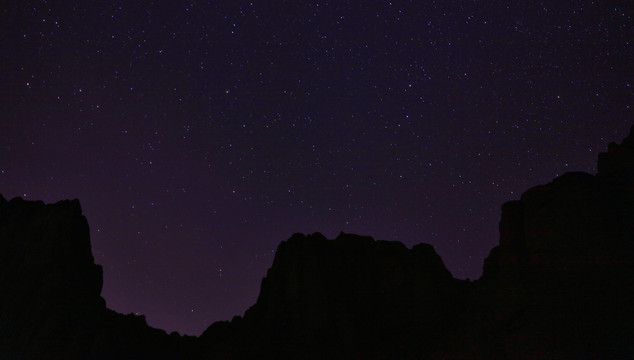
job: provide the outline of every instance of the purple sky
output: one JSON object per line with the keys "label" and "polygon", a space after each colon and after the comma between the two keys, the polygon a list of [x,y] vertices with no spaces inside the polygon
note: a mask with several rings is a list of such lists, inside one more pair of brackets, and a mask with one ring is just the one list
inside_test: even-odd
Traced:
{"label": "purple sky", "polygon": [[229,1],[170,2],[16,1],[0,10],[0,194],[50,202],[78,197],[90,224],[94,259],[105,268],[103,296],[112,310],[145,314],[151,326],[197,335],[213,322],[241,315],[257,298],[260,281],[271,264],[276,246],[295,232],[320,232],[332,239],[342,230],[405,243],[410,246],[423,241],[434,245],[455,278],[479,278],[483,259],[498,241],[497,226],[502,202],[518,198],[523,191],[568,171],[595,172],[596,156],[612,141],[622,141],[633,121],[632,10],[598,1],[330,1]]}

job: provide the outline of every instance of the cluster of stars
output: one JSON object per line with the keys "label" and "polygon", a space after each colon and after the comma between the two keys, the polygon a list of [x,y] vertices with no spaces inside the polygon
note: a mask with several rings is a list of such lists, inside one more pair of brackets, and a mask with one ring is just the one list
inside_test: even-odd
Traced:
{"label": "cluster of stars", "polygon": [[255,302],[259,285],[278,243],[296,232],[319,231],[332,238],[344,230],[407,243],[427,242],[433,244],[456,278],[478,278],[487,251],[496,244],[500,204],[566,171],[595,171],[596,154],[610,141],[622,139],[632,120],[632,14],[625,7],[589,1],[575,3],[513,2],[502,4],[458,1],[298,2],[205,1],[164,4],[159,2],[67,3],[26,0],[0,9],[0,20],[8,40],[0,44],[5,77],[1,84],[0,157],[0,189],[5,197],[20,196],[48,201],[79,197],[91,227],[93,253],[105,270],[104,296],[113,310],[146,314],[150,325],[197,335],[212,322],[238,315]]}

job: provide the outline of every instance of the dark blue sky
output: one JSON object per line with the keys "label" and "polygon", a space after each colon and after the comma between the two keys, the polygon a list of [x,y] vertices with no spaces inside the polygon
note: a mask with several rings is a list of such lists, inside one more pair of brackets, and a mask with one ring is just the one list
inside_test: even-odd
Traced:
{"label": "dark blue sky", "polygon": [[623,140],[633,121],[632,9],[602,1],[447,1],[263,1],[158,2],[32,1],[11,2],[0,9],[0,194],[49,201],[79,197],[89,222],[95,261],[104,266],[104,296],[110,309],[146,314],[150,326],[197,335],[213,322],[241,314],[256,301],[260,282],[271,262],[277,244],[295,232],[321,232],[333,238],[342,230],[413,245],[422,241],[434,245],[453,275],[459,278],[479,278],[483,259],[498,241],[497,226],[502,202],[518,198],[524,190],[568,171],[595,172],[596,156],[611,141]]}

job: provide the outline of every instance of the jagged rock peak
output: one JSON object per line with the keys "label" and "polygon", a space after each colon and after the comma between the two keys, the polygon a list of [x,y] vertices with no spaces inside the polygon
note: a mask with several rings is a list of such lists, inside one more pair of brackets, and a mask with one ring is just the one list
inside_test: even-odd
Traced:
{"label": "jagged rock peak", "polygon": [[245,315],[245,319],[254,318],[266,318],[270,319],[292,315],[299,319],[309,317],[320,312],[315,310],[341,303],[349,303],[362,300],[367,296],[377,296],[404,288],[414,286],[421,291],[420,296],[443,283],[452,282],[453,278],[431,245],[419,244],[410,249],[400,242],[375,240],[371,237],[342,233],[334,240],[327,240],[323,235],[318,233],[307,235],[297,233],[279,245],[272,265],[262,282],[261,291],[257,302]]}
{"label": "jagged rock peak", "polygon": [[50,204],[46,204],[42,201],[39,200],[35,201],[26,200],[20,197],[15,197],[8,202],[1,193],[0,196],[0,206],[11,206],[11,210],[28,209],[31,211],[37,210],[41,211],[46,209],[48,211],[54,211],[58,213],[63,212],[75,216],[82,216],[82,209],[78,199],[68,200],[63,200]]}
{"label": "jagged rock peak", "polygon": [[94,263],[90,242],[88,224],[78,200],[66,200],[51,204],[45,204],[41,201],[27,201],[18,197],[8,201],[0,194],[0,359],[192,359],[196,348],[191,339],[181,338],[175,334],[168,336],[164,331],[150,328],[142,316],[122,315],[106,309],[105,302],[100,295],[102,287],[102,268]]}
{"label": "jagged rock peak", "polygon": [[272,267],[269,271],[274,271],[292,258],[301,259],[312,258],[327,262],[348,262],[350,258],[354,261],[369,262],[382,261],[383,258],[393,258],[398,260],[425,263],[435,268],[435,273],[447,278],[452,278],[439,256],[431,245],[423,243],[415,245],[412,249],[408,249],[403,243],[397,241],[375,240],[373,237],[341,232],[334,240],[329,240],[319,232],[311,234],[294,233],[287,241],[283,241],[278,247]]}
{"label": "jagged rock peak", "polygon": [[633,125],[628,136],[619,144],[613,142],[608,145],[608,152],[599,154],[598,163],[598,175],[602,177],[610,179],[615,184],[627,188],[631,191],[634,186],[634,125]]}
{"label": "jagged rock peak", "polygon": [[80,291],[86,291],[92,296],[99,296],[102,285],[102,276],[101,267],[94,264],[89,235],[89,227],[78,200],[65,200],[50,204],[45,204],[41,201],[29,201],[16,197],[8,201],[0,194],[0,228],[4,236],[0,236],[0,250],[3,263],[10,263],[15,266],[5,268],[6,275],[18,271],[41,271],[50,275],[58,272],[65,280],[63,287],[73,287]]}

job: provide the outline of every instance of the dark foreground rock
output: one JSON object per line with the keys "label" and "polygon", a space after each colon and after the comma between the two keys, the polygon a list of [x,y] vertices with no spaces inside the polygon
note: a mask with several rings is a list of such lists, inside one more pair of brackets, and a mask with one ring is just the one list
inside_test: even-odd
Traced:
{"label": "dark foreground rock", "polygon": [[634,133],[620,144],[613,143],[599,157],[598,174],[567,173],[548,184],[529,189],[519,200],[503,204],[500,225],[500,242],[485,260],[483,276],[474,282],[453,279],[432,247],[423,243],[408,250],[403,244],[343,233],[332,241],[319,234],[296,234],[279,246],[272,266],[262,282],[259,299],[243,316],[211,325],[200,338],[183,337],[148,327],[143,317],[119,314],[107,309],[100,295],[102,282],[101,267],[93,263],[87,225],[77,201],[63,201],[52,205],[15,199],[7,201],[0,195],[0,359],[467,359],[634,359],[634,310]]}
{"label": "dark foreground rock", "polygon": [[[210,327],[201,337],[210,354],[222,354],[230,357],[251,358],[257,354],[307,359],[346,358],[406,358],[410,354],[430,355],[430,350],[443,340],[441,335],[454,331],[457,316],[466,304],[467,282],[453,279],[440,258],[429,244],[420,244],[408,249],[400,242],[375,241],[371,238],[350,234],[341,234],[336,240],[328,240],[320,234],[305,235],[296,234],[279,246],[272,266],[263,280],[259,297],[255,305],[246,312],[244,318],[237,318],[230,324]],[[230,338],[222,334],[228,331],[234,335]]]}
{"label": "dark foreground rock", "polygon": [[50,205],[39,202],[25,201],[19,198],[7,201],[0,195],[0,359],[97,359],[184,358],[195,350],[195,345],[190,339],[167,335],[164,331],[148,327],[143,316],[123,315],[107,309],[100,295],[102,286],[102,268],[95,264],[91,251],[88,225],[77,200],[60,202]]}

